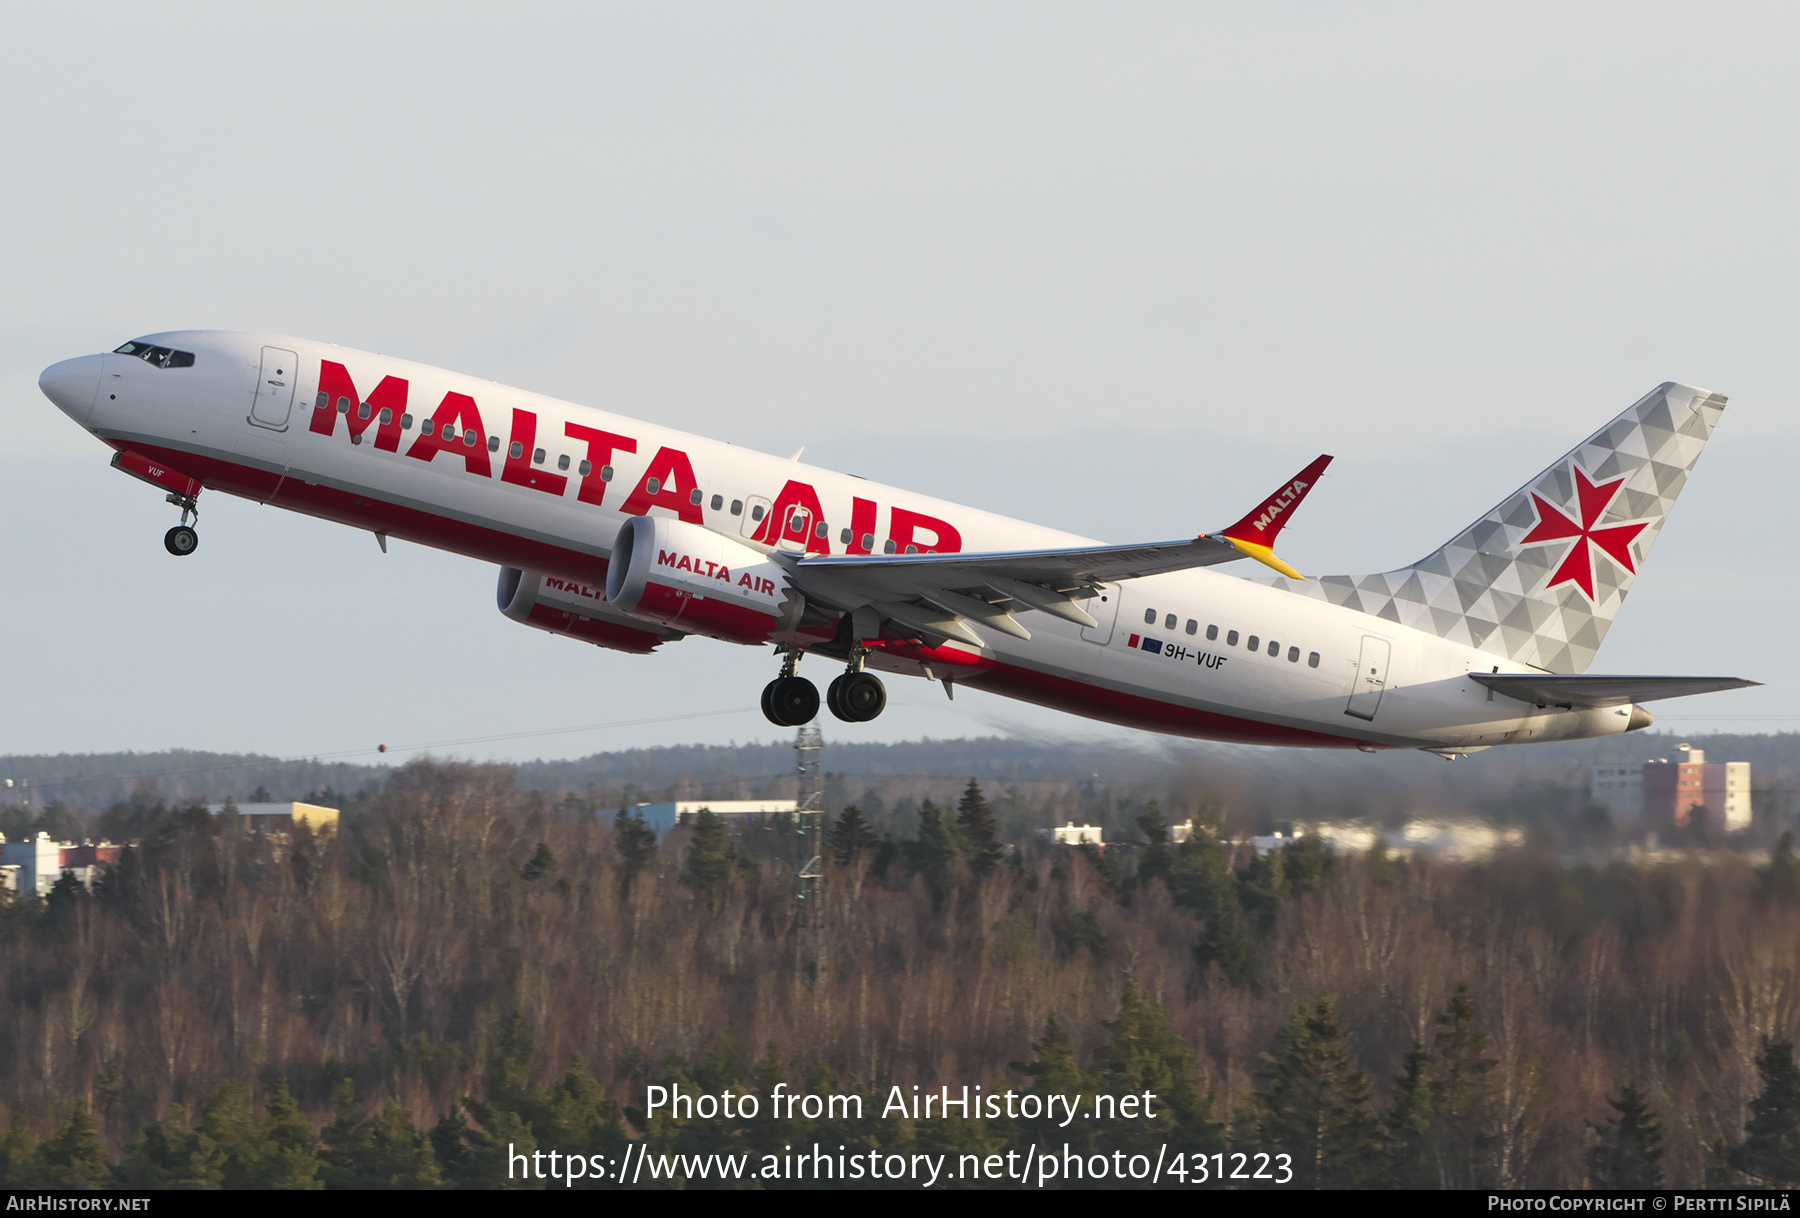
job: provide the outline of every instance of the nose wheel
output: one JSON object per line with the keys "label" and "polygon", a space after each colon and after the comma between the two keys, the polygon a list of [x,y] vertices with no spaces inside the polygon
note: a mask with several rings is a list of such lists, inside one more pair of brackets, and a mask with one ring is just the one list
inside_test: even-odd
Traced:
{"label": "nose wheel", "polygon": [[197,531],[187,523],[190,517],[197,521],[197,502],[195,496],[177,492],[167,495],[167,501],[181,508],[181,523],[167,532],[164,539],[165,548],[172,556],[183,557],[190,555],[197,549],[198,543]]}
{"label": "nose wheel", "polygon": [[198,539],[196,530],[184,524],[170,529],[165,535],[164,541],[165,549],[172,555],[180,557],[190,555],[197,549]]}

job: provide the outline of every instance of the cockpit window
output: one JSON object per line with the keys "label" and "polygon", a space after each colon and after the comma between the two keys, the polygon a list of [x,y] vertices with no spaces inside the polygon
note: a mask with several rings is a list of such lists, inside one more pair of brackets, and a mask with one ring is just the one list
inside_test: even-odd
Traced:
{"label": "cockpit window", "polygon": [[190,367],[194,365],[194,355],[191,353],[135,341],[125,343],[113,353],[134,356],[161,368],[175,368]]}

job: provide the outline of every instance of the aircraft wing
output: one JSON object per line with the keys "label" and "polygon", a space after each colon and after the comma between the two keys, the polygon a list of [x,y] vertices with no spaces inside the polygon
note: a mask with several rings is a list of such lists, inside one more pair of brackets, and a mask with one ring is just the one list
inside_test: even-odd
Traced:
{"label": "aircraft wing", "polygon": [[1619,706],[1653,700],[1757,686],[1762,683],[1737,678],[1707,677],[1525,674],[1496,674],[1470,673],[1471,679],[1501,694],[1540,706],[1555,706],[1573,709]]}
{"label": "aircraft wing", "polygon": [[1031,636],[1013,617],[1022,610],[1038,610],[1087,627],[1096,620],[1075,602],[1100,594],[1101,586],[1123,580],[1222,563],[1249,556],[1295,578],[1304,578],[1273,555],[1272,543],[1290,513],[1332,458],[1322,455],[1236,524],[1217,533],[1168,542],[1011,552],[816,556],[793,559],[791,569],[804,594],[850,612],[868,606],[880,617],[936,642],[952,638],[979,646],[982,641],[966,628],[969,620],[1023,639]]}

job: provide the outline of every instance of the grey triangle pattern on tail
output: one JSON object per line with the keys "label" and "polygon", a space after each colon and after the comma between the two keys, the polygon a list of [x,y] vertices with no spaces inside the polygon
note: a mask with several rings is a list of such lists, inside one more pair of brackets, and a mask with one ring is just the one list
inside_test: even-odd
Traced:
{"label": "grey triangle pattern on tail", "polygon": [[[1579,675],[1588,669],[1725,406],[1725,397],[1689,386],[1665,382],[1429,556],[1408,567],[1375,575],[1325,577],[1304,582],[1275,577],[1273,585],[1404,625],[1554,673]],[[1526,544],[1542,517],[1533,494],[1583,528],[1580,535]],[[1588,538],[1589,531],[1642,524],[1628,545],[1630,569]],[[1597,517],[1586,523],[1575,471],[1599,488],[1622,479]],[[1575,546],[1587,547],[1592,597],[1573,578],[1558,579]]]}

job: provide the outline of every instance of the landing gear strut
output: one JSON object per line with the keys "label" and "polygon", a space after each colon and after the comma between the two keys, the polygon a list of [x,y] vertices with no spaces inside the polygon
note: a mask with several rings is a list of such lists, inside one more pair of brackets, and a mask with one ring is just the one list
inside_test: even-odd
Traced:
{"label": "landing gear strut", "polygon": [[801,726],[816,717],[820,700],[816,687],[809,681],[795,674],[800,652],[797,647],[789,647],[784,659],[780,676],[766,686],[762,693],[761,706],[766,718],[775,725],[783,727]]}
{"label": "landing gear strut", "polygon": [[845,722],[857,723],[871,721],[880,715],[885,708],[886,700],[885,688],[878,678],[864,670],[864,660],[869,653],[866,647],[853,648],[846,672],[834,680],[828,688],[826,702],[833,715]]}
{"label": "landing gear strut", "polygon": [[192,554],[198,547],[197,531],[187,523],[191,515],[197,523],[197,503],[194,496],[171,492],[167,497],[168,502],[181,508],[181,523],[167,532],[164,539],[165,548],[171,555],[182,557]]}

